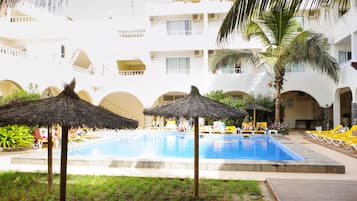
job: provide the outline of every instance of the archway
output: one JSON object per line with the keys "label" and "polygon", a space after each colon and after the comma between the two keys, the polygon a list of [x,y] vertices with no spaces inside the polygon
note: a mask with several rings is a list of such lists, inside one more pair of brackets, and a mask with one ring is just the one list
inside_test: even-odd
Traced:
{"label": "archway", "polygon": [[226,94],[231,96],[235,98],[241,99],[249,97],[250,97],[252,96],[244,92],[238,91],[229,91],[224,94]]}
{"label": "archway", "polygon": [[0,98],[10,95],[15,92],[22,90],[23,90],[21,86],[15,82],[10,80],[1,80],[0,83]]}
{"label": "archway", "polygon": [[139,127],[143,127],[144,125],[144,116],[143,112],[144,108],[143,104],[138,100],[138,98],[131,94],[124,92],[114,92],[106,96],[100,101],[99,105],[115,113],[124,117],[130,118],[138,121]]}
{"label": "archway", "polygon": [[[156,116],[152,117],[153,116],[146,116],[145,121],[145,126],[148,127],[163,127],[167,126],[168,121],[176,123],[178,123],[178,119],[176,118],[168,118]],[[167,92],[162,95],[156,99],[152,106],[155,107],[155,106],[164,104],[184,97],[188,93],[176,91],[170,91],[172,92]]]}
{"label": "archway", "polygon": [[346,88],[340,88],[337,92],[339,96],[340,108],[340,124],[350,127],[351,125],[351,113],[352,93],[351,89],[348,87],[344,87]]}
{"label": "archway", "polygon": [[75,51],[72,57],[73,65],[76,68],[80,70],[92,70],[92,63],[89,57],[83,50],[80,49]]}
{"label": "archway", "polygon": [[[314,130],[316,126],[322,126],[323,122],[323,111],[316,99],[309,94],[305,92],[301,91],[290,91],[282,93],[282,100],[284,107],[284,119],[288,124],[290,128],[294,128]],[[332,122],[332,107],[327,108],[328,112],[328,120],[330,126]]]}
{"label": "archway", "polygon": [[83,90],[82,90],[77,93],[79,97],[83,100],[88,101],[86,102],[92,103],[92,99],[89,93]]}

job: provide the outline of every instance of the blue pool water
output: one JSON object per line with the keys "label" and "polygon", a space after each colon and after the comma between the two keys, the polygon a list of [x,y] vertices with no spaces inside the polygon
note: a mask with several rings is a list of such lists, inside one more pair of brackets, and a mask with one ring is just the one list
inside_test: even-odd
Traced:
{"label": "blue pool water", "polygon": [[[105,141],[78,148],[69,150],[69,156],[108,157],[126,157],[149,158],[193,158],[194,148],[194,144],[193,135],[188,135],[183,133],[162,131],[147,132],[143,131],[141,132],[134,131],[126,133],[117,133],[118,137]],[[216,159],[251,160],[270,160],[274,161],[281,160],[302,160],[302,158],[285,147],[275,140],[267,136],[253,136],[249,138],[245,138],[237,135],[213,135],[205,134],[200,136],[199,147],[199,157],[202,159]]]}

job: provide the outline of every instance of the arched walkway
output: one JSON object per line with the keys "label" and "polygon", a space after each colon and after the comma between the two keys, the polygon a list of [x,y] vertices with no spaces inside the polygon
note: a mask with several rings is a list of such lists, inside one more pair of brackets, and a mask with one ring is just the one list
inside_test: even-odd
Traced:
{"label": "arched walkway", "polygon": [[252,96],[247,93],[239,91],[229,91],[224,93],[233,97],[241,99],[246,97],[250,97]]}
{"label": "arched walkway", "polygon": [[86,102],[92,103],[92,99],[90,95],[87,91],[82,90],[77,93],[79,97],[83,100],[88,101]]}
{"label": "arched walkway", "polygon": [[336,105],[335,114],[336,124],[341,124],[345,126],[351,126],[351,120],[352,120],[351,116],[352,110],[351,112],[352,104],[352,93],[351,88],[347,87],[343,87],[345,88],[340,88],[336,90],[335,99],[335,107]]}
{"label": "arched walkway", "polygon": [[15,92],[21,90],[23,90],[21,86],[17,83],[13,81],[9,80],[1,80],[0,83],[0,97],[4,97],[10,95]]}
{"label": "arched walkway", "polygon": [[[167,92],[162,95],[156,99],[152,106],[154,107],[155,106],[167,103],[184,97],[186,95],[188,95],[185,92],[173,91],[169,92]],[[153,121],[157,122],[161,126],[165,126],[168,119],[177,119],[175,118],[168,118],[152,116],[145,116],[145,126],[147,127],[151,127],[153,123]]]}
{"label": "arched walkway", "polygon": [[85,70],[92,70],[92,62],[88,56],[83,50],[79,49],[75,51],[72,57],[73,65],[78,68],[81,68]]}
{"label": "arched walkway", "polygon": [[[285,110],[285,121],[288,122],[289,128],[296,128],[313,129],[317,126],[322,126],[323,116],[323,111],[322,109],[314,97],[307,93],[302,91],[290,91],[282,93],[282,100]],[[332,113],[332,109],[330,107],[328,115],[329,122],[332,122],[332,115],[329,113]]]}
{"label": "arched walkway", "polygon": [[129,93],[123,92],[114,92],[106,96],[100,101],[99,105],[115,113],[124,117],[130,118],[138,121],[139,125],[139,127],[144,127],[144,116],[143,112],[144,108],[143,104],[138,100],[138,98],[133,95]]}

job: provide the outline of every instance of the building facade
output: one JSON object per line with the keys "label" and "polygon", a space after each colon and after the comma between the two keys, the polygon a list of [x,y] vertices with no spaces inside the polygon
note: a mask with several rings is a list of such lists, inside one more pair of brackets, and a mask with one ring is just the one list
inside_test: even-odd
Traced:
{"label": "building facade", "polygon": [[[216,39],[218,30],[233,1],[226,0],[140,0],[122,1],[122,7],[113,1],[109,6],[110,10],[103,11],[101,16],[89,19],[76,17],[79,11],[51,13],[25,3],[9,10],[0,19],[0,88],[1,96],[6,96],[19,89],[27,90],[30,85],[36,85],[43,97],[57,95],[62,89],[64,83],[69,83],[74,77],[77,82],[76,91],[80,97],[95,105],[100,105],[120,115],[138,120],[140,128],[151,126],[152,117],[145,117],[142,112],[144,108],[180,98],[189,92],[191,84],[197,86],[202,94],[215,90],[222,90],[227,93],[238,97],[263,95],[274,96],[274,90],[268,86],[274,76],[265,69],[258,69],[250,65],[234,66],[223,66],[213,71],[209,61],[216,51],[224,48],[237,49],[264,49],[263,45],[258,41],[245,41],[238,32],[231,37],[227,43],[217,44]],[[357,22],[357,1],[351,0],[348,10],[340,10],[335,6],[328,4],[312,12],[303,12],[296,16],[303,28],[321,32],[328,38],[331,44],[330,53],[340,62],[340,81],[336,83],[328,77],[304,65],[287,67],[287,71],[282,96],[285,103],[285,112],[286,120],[291,128],[310,128],[320,124],[325,115],[330,127],[339,123],[349,126],[357,123]],[[115,14],[125,10],[127,15]]]}

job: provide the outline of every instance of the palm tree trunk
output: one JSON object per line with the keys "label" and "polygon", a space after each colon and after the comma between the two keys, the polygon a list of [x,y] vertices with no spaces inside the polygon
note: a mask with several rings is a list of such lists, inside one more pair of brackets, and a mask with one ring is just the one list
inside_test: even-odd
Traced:
{"label": "palm tree trunk", "polygon": [[280,123],[280,105],[281,99],[280,101],[281,95],[281,86],[279,86],[279,84],[275,87],[276,93],[275,108],[275,117],[274,124],[277,125]]}
{"label": "palm tree trunk", "polygon": [[279,69],[283,69],[279,71],[275,77],[275,83],[274,85],[276,94],[275,107],[275,117],[274,124],[277,125],[280,123],[280,112],[281,96],[281,92],[284,81],[285,69],[283,68],[277,68]]}

